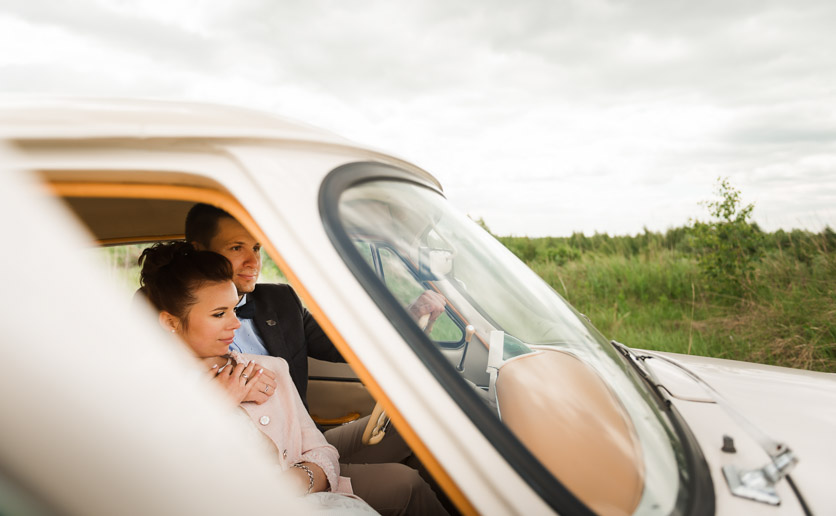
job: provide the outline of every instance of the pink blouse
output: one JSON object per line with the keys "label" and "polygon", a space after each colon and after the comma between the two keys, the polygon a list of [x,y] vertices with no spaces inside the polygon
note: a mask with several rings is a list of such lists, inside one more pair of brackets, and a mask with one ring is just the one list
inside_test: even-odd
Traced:
{"label": "pink blouse", "polygon": [[275,446],[278,456],[277,462],[283,471],[300,462],[314,463],[324,471],[327,477],[331,492],[349,494],[353,493],[349,478],[340,476],[338,450],[328,443],[309,415],[291,379],[287,363],[281,358],[232,352],[231,356],[236,362],[243,363],[253,360],[258,364],[276,373],[277,391],[264,403],[260,405],[250,402],[242,403],[241,407],[246,411],[257,428],[272,441]]}

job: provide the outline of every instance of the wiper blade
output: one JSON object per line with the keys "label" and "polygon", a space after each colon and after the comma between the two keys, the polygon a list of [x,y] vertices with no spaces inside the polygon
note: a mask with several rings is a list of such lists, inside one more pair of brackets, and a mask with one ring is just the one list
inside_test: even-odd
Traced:
{"label": "wiper blade", "polygon": [[652,357],[648,355],[638,355],[632,349],[625,345],[614,340],[610,340],[611,344],[623,355],[627,358],[628,361],[638,373],[647,383],[662,402],[663,407],[666,411],[671,403],[667,391],[663,386],[651,369],[644,365],[644,361]]}

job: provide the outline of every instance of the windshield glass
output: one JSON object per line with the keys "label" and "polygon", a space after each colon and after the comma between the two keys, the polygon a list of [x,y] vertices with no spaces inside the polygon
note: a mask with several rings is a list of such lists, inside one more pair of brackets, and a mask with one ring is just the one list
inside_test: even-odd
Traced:
{"label": "windshield glass", "polygon": [[[342,191],[339,198],[339,222],[370,269],[474,390],[542,464],[593,511],[607,513],[615,506],[621,514],[672,514],[688,495],[684,487],[688,476],[683,459],[682,446],[666,415],[658,409],[656,400],[613,346],[558,294],[488,233],[457,211],[438,192],[411,182],[396,180],[376,180],[359,183]],[[442,297],[446,305],[437,320],[415,309],[426,291]]]}

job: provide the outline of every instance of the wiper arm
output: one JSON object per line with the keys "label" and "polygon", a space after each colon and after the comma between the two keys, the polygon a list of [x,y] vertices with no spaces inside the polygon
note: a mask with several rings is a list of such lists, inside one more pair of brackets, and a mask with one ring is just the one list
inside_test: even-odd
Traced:
{"label": "wiper arm", "polygon": [[637,372],[642,376],[664,404],[663,409],[667,410],[671,402],[668,395],[653,371],[649,368],[643,365],[644,361],[652,357],[648,355],[637,355],[632,349],[625,345],[614,340],[610,340],[611,344],[623,355],[624,355]]}

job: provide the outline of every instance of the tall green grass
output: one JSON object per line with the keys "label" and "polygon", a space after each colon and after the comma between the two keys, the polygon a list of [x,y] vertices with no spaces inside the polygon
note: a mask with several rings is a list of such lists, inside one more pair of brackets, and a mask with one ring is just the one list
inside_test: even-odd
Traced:
{"label": "tall green grass", "polygon": [[818,234],[798,231],[764,234],[761,257],[746,282],[744,295],[734,297],[718,293],[702,273],[684,227],[664,234],[647,232],[633,237],[584,236],[579,234],[564,238],[499,237],[501,241],[525,261],[540,276],[579,310],[588,316],[604,335],[633,347],[725,358],[836,373],[836,235],[828,228]]}

